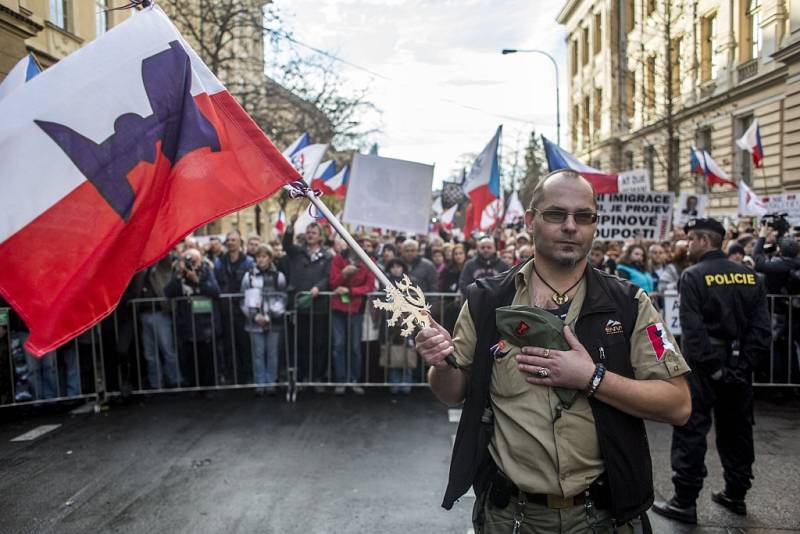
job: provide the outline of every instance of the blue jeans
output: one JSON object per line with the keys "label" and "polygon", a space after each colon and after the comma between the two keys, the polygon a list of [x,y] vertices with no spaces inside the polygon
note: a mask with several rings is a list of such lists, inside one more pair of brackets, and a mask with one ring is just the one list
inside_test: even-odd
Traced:
{"label": "blue jeans", "polygon": [[280,338],[280,332],[276,330],[262,332],[249,332],[250,339],[254,380],[258,384],[273,384],[276,380],[279,354]]}
{"label": "blue jeans", "polygon": [[332,335],[332,353],[335,382],[360,382],[362,357],[361,352],[361,342],[363,323],[363,314],[350,314],[334,310],[332,317]]}
{"label": "blue jeans", "polygon": [[[161,311],[141,313],[143,353],[147,366],[148,381],[150,388],[157,389],[161,387],[161,377],[163,373],[167,387],[173,387],[178,384],[177,369],[177,357],[174,345],[171,315]],[[160,360],[161,364],[159,369]]]}
{"label": "blue jeans", "polygon": [[55,351],[49,352],[41,357],[36,357],[26,351],[26,356],[29,373],[29,382],[33,386],[35,397],[38,400],[54,398],[59,396],[58,376],[57,367],[57,359]]}
{"label": "blue jeans", "polygon": [[[412,375],[413,369],[409,368],[389,368],[387,373],[388,377],[388,382],[391,384],[410,383],[412,380]],[[389,390],[393,393],[400,392],[407,393],[411,391],[411,386],[391,386]]]}

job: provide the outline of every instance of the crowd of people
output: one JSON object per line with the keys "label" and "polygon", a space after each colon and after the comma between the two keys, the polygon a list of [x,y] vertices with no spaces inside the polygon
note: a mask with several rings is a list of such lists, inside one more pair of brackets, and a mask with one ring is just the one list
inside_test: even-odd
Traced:
{"label": "crowd of people", "polygon": [[[258,394],[272,394],[276,382],[287,380],[287,354],[297,356],[296,380],[319,389],[333,384],[335,393],[343,394],[347,383],[355,394],[364,394],[359,383],[376,376],[365,377],[365,350],[373,342],[378,365],[395,392],[408,392],[408,383],[424,381],[411,339],[386,326],[386,320],[368,302],[380,288],[375,276],[324,222],[309,224],[302,234],[293,234],[293,219],[282,237],[266,243],[256,234],[244,237],[237,231],[202,241],[190,235],[157,263],[135,275],[102,339],[113,337],[104,353],[109,387],[150,389],[255,383]],[[359,233],[355,239],[392,281],[406,276],[428,296],[434,318],[452,332],[468,285],[477,279],[494,275],[530,259],[535,246],[520,224],[468,236],[442,228],[429,235],[410,236],[398,233]],[[8,402],[13,391],[17,401],[80,395],[93,387],[91,348],[101,338],[93,330],[40,359],[23,353],[24,325],[12,316],[11,324],[0,327],[0,334],[8,340],[0,345],[13,365],[0,364],[0,385],[5,397],[0,403]],[[658,310],[663,307],[665,293],[677,287],[682,272],[690,265],[685,234],[676,226],[670,238],[655,242],[640,239],[595,242],[588,257],[593,267],[628,280],[645,290]],[[728,229],[723,248],[729,258],[764,276],[770,295],[800,295],[798,241],[789,233],[782,235],[773,227],[748,220]],[[800,299],[775,298],[773,305],[773,362],[765,362],[758,379],[778,381],[797,380],[800,354],[799,320],[789,321],[790,310]],[[290,322],[285,312],[296,311]],[[793,349],[787,346],[791,334]]]}

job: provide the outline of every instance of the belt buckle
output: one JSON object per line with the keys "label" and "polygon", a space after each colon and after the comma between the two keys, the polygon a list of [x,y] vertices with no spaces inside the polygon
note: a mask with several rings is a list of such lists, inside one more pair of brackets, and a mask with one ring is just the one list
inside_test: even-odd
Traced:
{"label": "belt buckle", "polygon": [[547,507],[551,509],[563,509],[572,507],[574,503],[573,497],[562,498],[562,497],[556,495],[552,495],[548,494],[546,497],[547,503]]}

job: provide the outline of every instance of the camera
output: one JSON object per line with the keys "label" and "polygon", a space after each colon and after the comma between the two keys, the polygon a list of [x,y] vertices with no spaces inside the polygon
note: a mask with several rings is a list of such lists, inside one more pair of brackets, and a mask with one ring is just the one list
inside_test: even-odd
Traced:
{"label": "camera", "polygon": [[187,270],[194,271],[195,269],[193,264],[193,260],[191,255],[188,254],[183,256],[184,268]]}
{"label": "camera", "polygon": [[777,233],[779,238],[788,232],[791,226],[787,218],[788,213],[771,213],[763,216],[760,223],[774,229]]}

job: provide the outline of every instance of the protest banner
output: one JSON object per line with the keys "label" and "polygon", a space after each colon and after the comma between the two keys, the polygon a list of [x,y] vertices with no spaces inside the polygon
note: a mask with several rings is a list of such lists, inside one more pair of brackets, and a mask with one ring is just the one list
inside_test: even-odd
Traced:
{"label": "protest banner", "polygon": [[763,198],[763,202],[766,208],[766,213],[786,213],[788,221],[794,226],[800,226],[800,193],[796,192],[788,192],[788,193],[772,195]]}
{"label": "protest banner", "polygon": [[344,222],[413,233],[427,234],[432,202],[431,194],[433,177],[433,166],[414,162],[369,155],[356,154],[353,161],[343,217]]}
{"label": "protest banner", "polygon": [[597,238],[601,240],[625,240],[631,238],[640,237],[647,240],[661,240],[666,238],[671,229],[674,193],[623,193],[598,195],[598,213],[599,211]]}
{"label": "protest banner", "polygon": [[664,308],[662,312],[665,324],[671,333],[675,336],[680,336],[682,332],[680,322],[680,299],[678,291],[675,289],[667,289],[664,293]]}
{"label": "protest banner", "polygon": [[708,199],[708,195],[691,193],[685,192],[681,192],[679,196],[677,208],[674,215],[674,226],[684,227],[689,220],[695,218],[704,218]]}
{"label": "protest banner", "polygon": [[646,192],[651,192],[650,177],[650,172],[646,169],[637,169],[635,170],[627,171],[623,172],[618,175],[618,189],[619,193]]}

